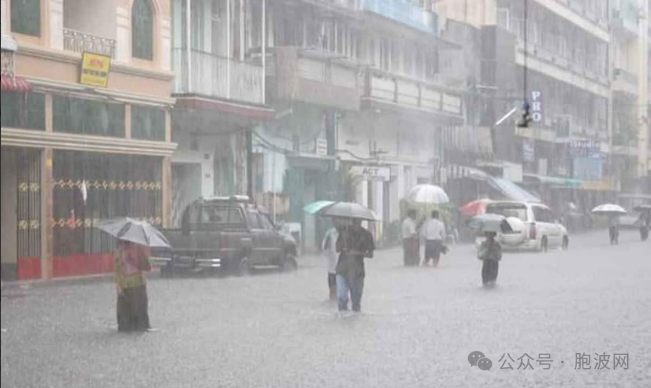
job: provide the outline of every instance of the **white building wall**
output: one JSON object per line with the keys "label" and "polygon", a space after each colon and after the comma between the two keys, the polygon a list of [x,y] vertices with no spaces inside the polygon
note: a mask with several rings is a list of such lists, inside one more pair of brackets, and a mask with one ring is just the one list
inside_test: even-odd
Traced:
{"label": "white building wall", "polygon": [[202,197],[210,197],[215,196],[214,177],[214,154],[216,147],[215,139],[205,138],[197,142],[198,149],[194,150],[191,149],[191,141],[189,135],[185,132],[179,132],[175,136],[179,146],[172,159],[172,164],[193,164],[201,166],[201,186],[200,191]]}

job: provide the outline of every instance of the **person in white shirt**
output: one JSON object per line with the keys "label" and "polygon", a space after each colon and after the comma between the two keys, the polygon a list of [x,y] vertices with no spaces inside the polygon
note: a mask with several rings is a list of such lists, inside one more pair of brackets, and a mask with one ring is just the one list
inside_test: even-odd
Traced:
{"label": "person in white shirt", "polygon": [[421,235],[425,241],[425,256],[422,266],[428,266],[430,261],[433,261],[435,268],[439,263],[441,254],[444,248],[444,242],[446,238],[446,228],[444,223],[440,219],[440,215],[438,211],[433,211],[431,215],[431,219],[426,222],[422,229]]}
{"label": "person in white shirt", "polygon": [[339,238],[339,228],[341,224],[338,219],[333,219],[334,226],[326,234],[322,244],[322,248],[327,264],[328,275],[329,297],[331,301],[337,301],[337,291],[336,278],[337,272],[336,270],[339,257],[339,253],[337,251],[337,242]]}
{"label": "person in white shirt", "polygon": [[403,249],[404,255],[404,266],[417,266],[419,262],[419,243],[416,219],[417,214],[415,210],[409,210],[407,218],[403,221],[402,226]]}

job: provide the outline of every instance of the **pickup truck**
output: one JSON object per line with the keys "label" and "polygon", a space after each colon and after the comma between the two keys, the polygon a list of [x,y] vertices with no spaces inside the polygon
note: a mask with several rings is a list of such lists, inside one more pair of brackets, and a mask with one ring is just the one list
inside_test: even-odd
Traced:
{"label": "pickup truck", "polygon": [[297,245],[292,237],[282,234],[264,210],[252,204],[244,197],[227,198],[203,199],[194,202],[186,208],[182,216],[181,228],[162,230],[171,245],[172,249],[158,249],[153,251],[151,261],[154,266],[160,267],[162,277],[169,277],[178,271],[187,270],[223,270],[240,275],[248,275],[255,266],[275,266],[284,271],[291,271],[297,269]]}

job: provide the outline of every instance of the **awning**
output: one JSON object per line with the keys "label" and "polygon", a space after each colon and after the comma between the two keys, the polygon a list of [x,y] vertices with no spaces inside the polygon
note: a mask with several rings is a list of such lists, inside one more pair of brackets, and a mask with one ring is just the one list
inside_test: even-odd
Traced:
{"label": "awning", "polygon": [[496,178],[492,177],[488,179],[489,185],[496,190],[506,197],[511,200],[522,202],[541,202],[540,198],[539,198],[525,190],[516,184],[506,179],[500,178]]}
{"label": "awning", "polygon": [[1,93],[26,93],[32,90],[31,86],[27,80],[21,77],[17,76],[12,77],[7,75],[1,75]]}
{"label": "awning", "polygon": [[571,188],[578,188],[582,185],[582,181],[575,179],[555,177],[525,173],[524,175],[526,179],[527,178],[533,179],[538,181],[542,184],[553,186],[559,186]]}

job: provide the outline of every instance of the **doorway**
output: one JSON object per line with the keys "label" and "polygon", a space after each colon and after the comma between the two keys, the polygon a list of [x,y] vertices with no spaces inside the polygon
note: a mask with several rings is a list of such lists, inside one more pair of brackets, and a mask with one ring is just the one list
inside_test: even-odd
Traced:
{"label": "doorway", "polygon": [[1,239],[1,277],[3,281],[13,280],[17,280],[17,264],[18,260],[17,243],[18,239],[17,232],[18,228],[17,221],[17,205],[18,201],[17,196],[18,190],[17,185],[18,181],[17,166],[17,155],[14,150],[6,147],[1,147],[1,154],[1,223],[2,233],[0,233]]}

